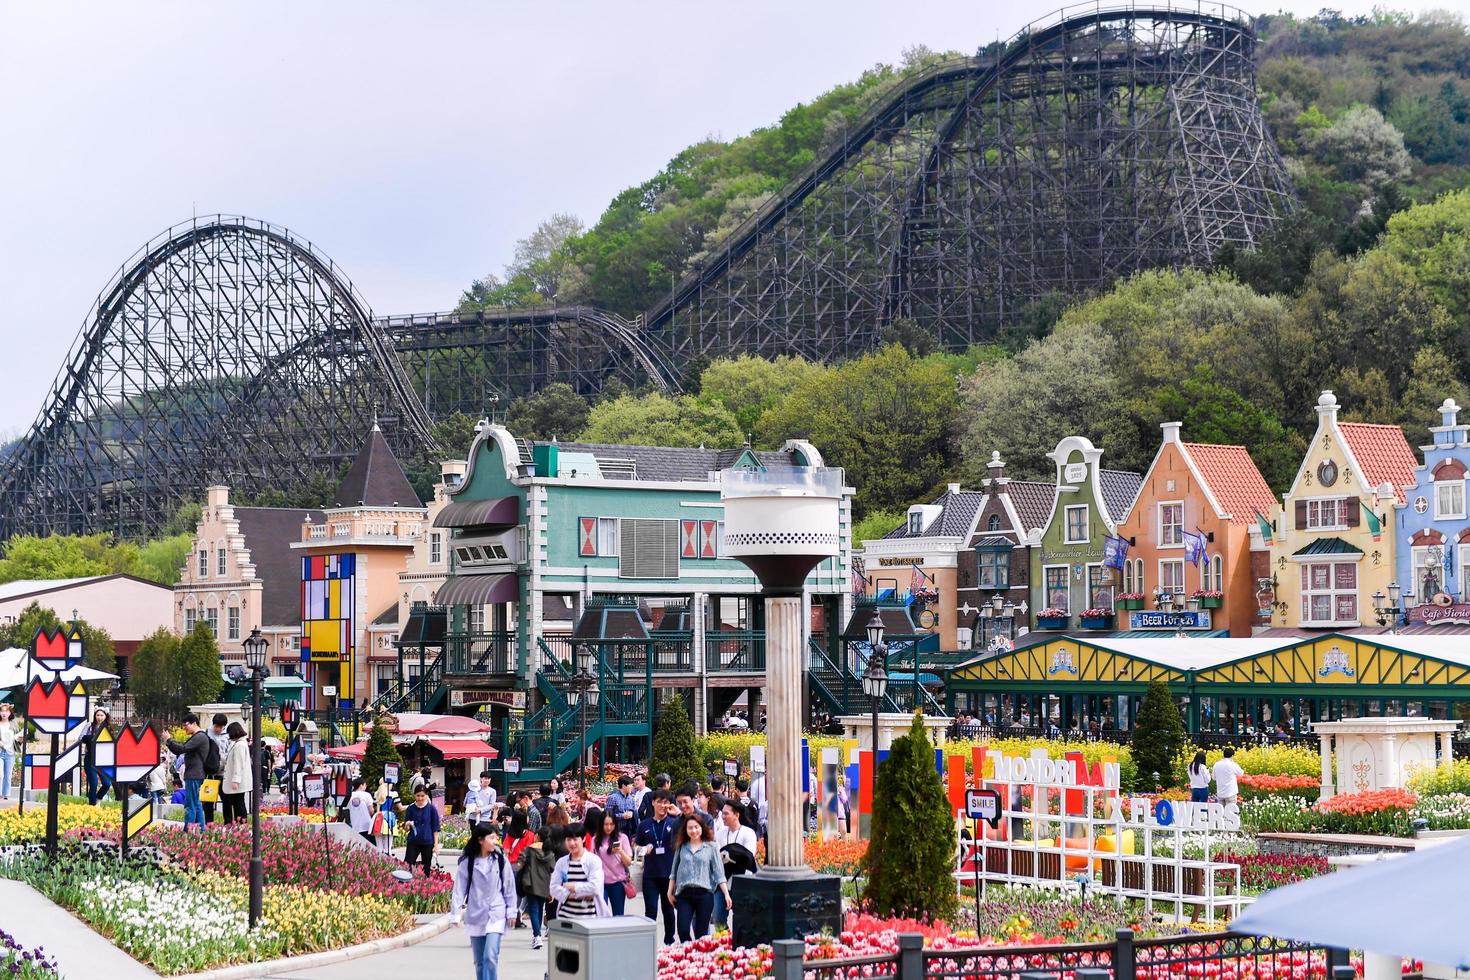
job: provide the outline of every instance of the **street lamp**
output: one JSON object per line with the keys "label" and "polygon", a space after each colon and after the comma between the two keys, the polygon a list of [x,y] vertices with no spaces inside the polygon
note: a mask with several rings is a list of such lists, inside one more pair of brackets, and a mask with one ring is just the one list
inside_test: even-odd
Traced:
{"label": "street lamp", "polygon": [[1375,592],[1372,596],[1373,607],[1377,617],[1377,621],[1380,626],[1387,626],[1391,634],[1396,634],[1399,629],[1399,604],[1401,596],[1401,587],[1395,582],[1391,582],[1388,587],[1388,593],[1387,597],[1381,590]]}
{"label": "street lamp", "polygon": [[887,653],[886,645],[882,641],[884,627],[880,614],[875,610],[872,618],[866,626],[866,630],[870,646],[868,661],[862,679],[863,690],[872,702],[872,740],[871,747],[873,755],[871,782],[868,799],[868,811],[871,817],[875,810],[878,758],[879,722],[880,706],[886,692],[888,679],[884,665]]}
{"label": "street lamp", "polygon": [[568,679],[568,698],[570,705],[578,710],[579,740],[579,752],[576,777],[579,785],[583,782],[584,776],[586,745],[586,709],[590,702],[594,702],[597,679],[584,667]]}
{"label": "street lamp", "polygon": [[[260,781],[261,759],[261,701],[268,643],[257,626],[243,643],[246,667],[251,672],[251,751],[253,780]],[[257,786],[252,793],[251,808],[251,855],[249,863],[249,895],[248,926],[253,930],[261,918],[263,909],[263,863],[261,849],[261,808],[264,786]]]}

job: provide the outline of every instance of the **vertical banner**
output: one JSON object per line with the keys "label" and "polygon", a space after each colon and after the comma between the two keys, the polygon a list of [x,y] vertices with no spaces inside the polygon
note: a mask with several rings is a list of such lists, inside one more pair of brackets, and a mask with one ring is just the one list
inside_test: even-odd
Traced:
{"label": "vertical banner", "polygon": [[965,795],[967,787],[967,778],[966,763],[963,755],[952,755],[947,758],[948,772],[948,793],[952,812],[963,812],[965,805]]}
{"label": "vertical banner", "polygon": [[978,788],[982,787],[984,776],[984,763],[988,750],[988,746],[972,746],[973,778],[973,785]]}
{"label": "vertical banner", "polygon": [[861,788],[859,799],[861,804],[860,812],[872,814],[871,788],[873,784],[874,764],[874,754],[870,751],[859,752],[858,777]]}
{"label": "vertical banner", "polygon": [[811,779],[811,770],[810,749],[808,741],[804,738],[802,741],[801,750],[802,790],[803,794],[811,794],[812,790]]}

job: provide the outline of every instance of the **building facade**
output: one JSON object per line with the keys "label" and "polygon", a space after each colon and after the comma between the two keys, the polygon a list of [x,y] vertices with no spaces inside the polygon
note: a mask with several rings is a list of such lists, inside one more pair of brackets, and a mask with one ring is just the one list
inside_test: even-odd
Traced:
{"label": "building facade", "polygon": [[17,580],[0,585],[0,622],[15,622],[32,603],[51,610],[63,621],[71,620],[73,612],[93,626],[105,629],[113,639],[119,677],[126,683],[130,658],[142,640],[161,627],[172,627],[174,620],[174,592],[169,586],[121,573],[105,575],[46,580]]}
{"label": "building facade", "polygon": [[[1178,629],[1219,635],[1250,636],[1257,619],[1256,585],[1251,564],[1251,528],[1274,513],[1275,501],[1270,489],[1244,447],[1182,442],[1180,422],[1162,423],[1163,440],[1117,533],[1130,545],[1121,576],[1121,593],[1143,598],[1118,604],[1117,623],[1118,630]],[[1186,539],[1191,535],[1204,535],[1203,556],[1187,561]],[[1162,594],[1168,594],[1167,611],[1159,609]]]}
{"label": "building facade", "polygon": [[1378,618],[1373,597],[1377,592],[1386,595],[1396,576],[1399,506],[1405,499],[1404,487],[1416,481],[1417,459],[1398,426],[1338,421],[1339,404],[1331,391],[1323,391],[1317,402],[1318,424],[1297,475],[1277,513],[1272,535],[1270,576],[1260,583],[1273,611],[1272,626],[1316,630],[1344,630],[1375,623]]}
{"label": "building facade", "polygon": [[1006,476],[1004,462],[996,450],[987,465],[983,500],[967,547],[958,555],[957,618],[961,631],[969,630],[970,648],[983,649],[998,639],[1009,642],[1030,623],[1031,541],[1039,536],[1050,516],[1056,494],[1056,484],[1033,481],[1016,481]]}
{"label": "building facade", "polygon": [[1470,467],[1470,426],[1458,423],[1459,406],[1450,398],[1440,406],[1441,424],[1430,428],[1431,442],[1421,447],[1425,461],[1415,469],[1414,480],[1405,488],[1403,501],[1397,505],[1399,522],[1396,553],[1396,580],[1401,590],[1400,599],[1410,625],[1441,626],[1470,624],[1470,597],[1466,591],[1466,576],[1470,571],[1470,552],[1463,547],[1470,542],[1470,523],[1466,502],[1466,474]]}
{"label": "building facade", "polygon": [[1120,585],[1118,570],[1104,565],[1105,538],[1117,535],[1117,522],[1125,515],[1140,487],[1140,474],[1103,469],[1100,462],[1104,452],[1079,435],[1063,439],[1048,456],[1056,465],[1056,496],[1044,527],[1033,535],[1030,563],[1032,622],[1042,630],[1112,629],[1114,598]]}

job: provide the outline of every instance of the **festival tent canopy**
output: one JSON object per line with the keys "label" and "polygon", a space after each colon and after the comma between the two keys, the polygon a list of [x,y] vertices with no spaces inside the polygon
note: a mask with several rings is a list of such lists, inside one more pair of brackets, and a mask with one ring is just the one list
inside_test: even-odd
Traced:
{"label": "festival tent canopy", "polygon": [[[28,651],[18,648],[0,651],[0,690],[23,687],[28,683],[27,662],[29,656]],[[118,675],[79,664],[60,672],[60,679],[67,681],[95,681],[116,679]],[[57,677],[56,673],[33,661],[29,666],[29,677],[49,682]]]}
{"label": "festival tent canopy", "polygon": [[1452,842],[1420,848],[1411,854],[1341,871],[1267,892],[1230,924],[1234,931],[1407,957],[1470,969],[1470,932],[1465,929],[1464,889],[1470,878],[1470,838],[1459,838]]}

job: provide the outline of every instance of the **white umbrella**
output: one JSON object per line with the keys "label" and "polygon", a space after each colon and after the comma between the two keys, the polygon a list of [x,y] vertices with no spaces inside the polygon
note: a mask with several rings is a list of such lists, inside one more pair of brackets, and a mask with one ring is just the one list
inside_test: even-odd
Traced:
{"label": "white umbrella", "polygon": [[[29,679],[39,678],[48,682],[57,678],[58,674],[33,661],[28,666],[29,652],[18,647],[0,651],[0,690],[25,687]],[[116,679],[118,675],[79,664],[58,673],[61,679],[68,682],[77,680],[90,681]]]}

